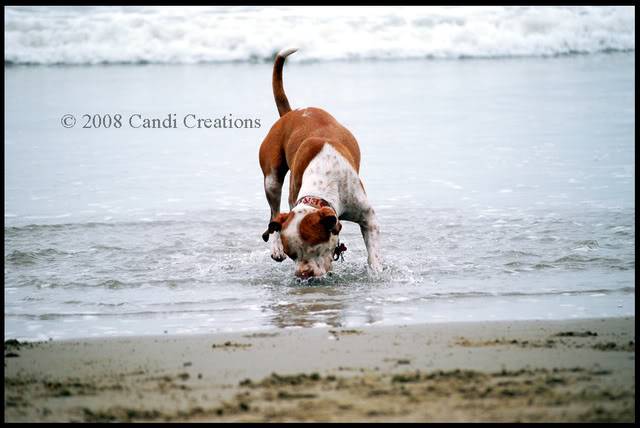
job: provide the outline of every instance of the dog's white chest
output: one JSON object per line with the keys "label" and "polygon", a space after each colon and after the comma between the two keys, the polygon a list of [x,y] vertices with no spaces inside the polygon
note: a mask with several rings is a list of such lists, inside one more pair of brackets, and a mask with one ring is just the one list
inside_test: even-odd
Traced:
{"label": "dog's white chest", "polygon": [[344,205],[349,203],[352,198],[357,197],[351,193],[360,189],[358,174],[347,160],[330,144],[326,143],[321,150],[310,162],[304,172],[298,197],[307,196],[314,196],[327,200],[333,207],[339,215],[343,212]]}

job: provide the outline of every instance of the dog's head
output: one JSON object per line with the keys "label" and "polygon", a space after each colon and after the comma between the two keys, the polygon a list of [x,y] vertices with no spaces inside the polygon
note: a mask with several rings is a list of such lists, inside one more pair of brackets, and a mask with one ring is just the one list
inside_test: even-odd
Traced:
{"label": "dog's head", "polygon": [[298,205],[291,212],[279,214],[269,225],[268,229],[263,235],[263,239],[268,240],[269,233],[280,232],[284,251],[296,264],[295,275],[300,278],[306,278],[322,276],[331,270],[334,251],[337,245],[339,233],[342,227],[334,210],[328,207],[316,208],[306,205]]}

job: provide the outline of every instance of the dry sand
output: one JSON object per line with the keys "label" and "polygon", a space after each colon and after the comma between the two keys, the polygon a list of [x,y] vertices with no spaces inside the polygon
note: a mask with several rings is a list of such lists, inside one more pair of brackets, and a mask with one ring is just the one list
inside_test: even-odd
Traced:
{"label": "dry sand", "polygon": [[326,328],[277,330],[250,334],[227,334],[200,336],[171,336],[49,342],[32,344],[5,342],[5,421],[635,421],[635,317],[587,320],[459,323],[342,329]]}

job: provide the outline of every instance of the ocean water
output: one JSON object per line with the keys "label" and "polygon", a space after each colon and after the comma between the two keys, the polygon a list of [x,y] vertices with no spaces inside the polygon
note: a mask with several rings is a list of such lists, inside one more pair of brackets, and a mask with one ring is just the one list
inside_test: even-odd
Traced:
{"label": "ocean water", "polygon": [[[15,8],[5,9],[5,240],[4,259],[5,337],[33,340],[123,335],[201,333],[281,328],[507,319],[559,319],[635,315],[635,64],[633,11],[626,8],[372,8],[365,13],[352,9],[243,8],[168,9],[130,8]],[[261,236],[269,217],[257,156],[258,147],[277,117],[270,86],[272,52],[291,43],[301,47],[284,69],[285,86],[292,108],[314,106],[326,109],[355,134],[362,151],[361,177],[381,223],[384,271],[378,275],[367,273],[365,248],[357,225],[345,222],[341,238],[349,250],[327,278],[305,282],[293,278],[293,262],[274,263]],[[186,116],[205,119],[238,118],[261,124],[252,128],[186,128]],[[121,116],[122,127],[83,128],[84,115]],[[136,124],[144,118],[176,119],[176,127],[152,129],[130,127],[129,118]],[[337,43],[328,36],[349,28],[353,44]],[[249,28],[267,24],[262,35],[237,30],[240,21]],[[69,113],[77,118],[76,126],[64,128],[60,120]],[[312,25],[320,30],[304,37],[301,28]],[[288,33],[266,23],[290,23]]]}
{"label": "ocean water", "polygon": [[12,7],[5,9],[5,63],[28,64],[169,63],[187,63],[270,60],[281,47],[295,45],[301,50],[291,61],[303,61],[348,59],[451,58],[531,56],[620,51],[633,51],[635,47],[635,7],[461,7],[457,6],[341,7],[233,7],[112,7]]}

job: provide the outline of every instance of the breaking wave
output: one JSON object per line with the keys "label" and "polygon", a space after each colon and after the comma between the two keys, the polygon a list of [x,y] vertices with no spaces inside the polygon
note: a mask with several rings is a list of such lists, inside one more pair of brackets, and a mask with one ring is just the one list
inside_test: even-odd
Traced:
{"label": "breaking wave", "polygon": [[5,64],[73,65],[112,64],[239,62],[269,62],[280,48],[290,46],[301,48],[292,61],[313,61],[375,59],[382,60],[432,58],[495,58],[529,56],[549,56],[635,50],[635,19],[633,7],[383,7],[113,7],[6,7],[5,12]]}

